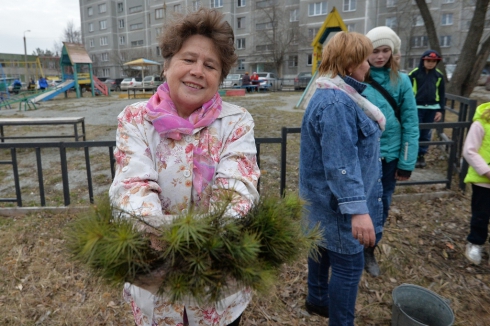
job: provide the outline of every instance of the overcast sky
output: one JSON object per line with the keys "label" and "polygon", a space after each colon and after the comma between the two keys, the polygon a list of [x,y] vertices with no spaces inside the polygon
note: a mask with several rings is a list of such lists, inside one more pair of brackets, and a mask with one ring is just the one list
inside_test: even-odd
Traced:
{"label": "overcast sky", "polygon": [[24,54],[24,43],[23,41],[24,31],[30,30],[30,32],[25,32],[27,54],[32,54],[36,48],[47,49],[53,51],[55,42],[61,43],[63,32],[69,22],[73,22],[75,28],[80,29],[80,17],[79,0],[0,0],[0,53],[7,53]]}

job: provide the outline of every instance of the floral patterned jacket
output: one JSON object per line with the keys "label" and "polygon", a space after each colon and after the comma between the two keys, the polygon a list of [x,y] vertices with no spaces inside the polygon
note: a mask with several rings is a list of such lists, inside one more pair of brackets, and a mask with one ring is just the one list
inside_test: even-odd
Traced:
{"label": "floral patterned jacket", "polygon": [[[171,220],[174,215],[184,212],[194,206],[209,207],[219,199],[219,193],[222,188],[233,189],[238,197],[228,209],[230,215],[239,217],[250,209],[253,202],[258,200],[257,184],[260,174],[256,161],[256,150],[253,129],[254,123],[250,114],[243,108],[224,102],[220,115],[210,126],[195,129],[192,135],[185,135],[179,140],[162,138],[154,128],[145,112],[146,102],[140,102],[126,107],[118,117],[117,142],[115,151],[116,165],[116,175],[109,191],[112,204],[116,207],[140,216],[147,222],[156,226]],[[163,296],[158,296],[134,285],[126,284],[123,297],[132,305],[136,323],[140,325],[181,325],[183,318],[184,304],[172,304]],[[226,298],[212,307],[202,307],[185,304],[186,313],[189,319],[189,325],[225,325],[230,323],[243,312],[250,300],[250,290],[243,289]],[[200,195],[192,188],[194,146],[213,157],[216,167],[213,186]]]}

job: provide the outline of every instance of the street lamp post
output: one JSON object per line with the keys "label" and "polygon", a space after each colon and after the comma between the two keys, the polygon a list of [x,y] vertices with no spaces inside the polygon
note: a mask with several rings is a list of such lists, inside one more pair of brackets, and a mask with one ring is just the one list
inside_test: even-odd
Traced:
{"label": "street lamp post", "polygon": [[25,34],[26,32],[30,32],[30,30],[26,30],[25,32],[24,30],[24,38],[23,36],[24,46],[25,62],[25,81],[27,85],[28,81],[28,79],[27,81],[28,75],[27,62],[27,58],[26,43],[26,39]]}

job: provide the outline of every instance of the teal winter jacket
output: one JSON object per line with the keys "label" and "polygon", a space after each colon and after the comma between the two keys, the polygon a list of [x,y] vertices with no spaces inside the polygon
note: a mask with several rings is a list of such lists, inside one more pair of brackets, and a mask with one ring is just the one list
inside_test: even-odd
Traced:
{"label": "teal winter jacket", "polygon": [[370,73],[371,77],[387,90],[399,106],[401,115],[401,125],[398,120],[391,105],[378,91],[369,84],[363,93],[369,101],[375,105],[382,111],[386,118],[386,127],[381,138],[381,156],[386,162],[390,162],[398,158],[398,169],[409,171],[413,171],[416,163],[418,152],[419,127],[418,112],[414,95],[409,77],[403,73],[399,73],[400,77],[395,84],[390,81],[390,69],[371,67]]}

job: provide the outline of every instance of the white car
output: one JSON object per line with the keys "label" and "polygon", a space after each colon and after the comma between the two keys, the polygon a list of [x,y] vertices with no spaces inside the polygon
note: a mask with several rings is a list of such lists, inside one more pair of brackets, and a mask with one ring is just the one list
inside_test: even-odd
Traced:
{"label": "white car", "polygon": [[276,77],[275,73],[269,72],[260,72],[256,73],[258,74],[260,84],[259,85],[260,89],[268,89],[276,91],[280,89],[280,82]]}
{"label": "white car", "polygon": [[235,86],[241,86],[242,82],[242,74],[228,74],[226,78],[223,80],[222,85],[223,88],[232,88]]}
{"label": "white car", "polygon": [[138,87],[142,87],[142,79],[140,78],[135,77],[132,77],[128,78],[124,78],[121,83],[120,86],[121,91],[127,91],[129,87],[130,88]]}

